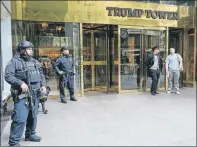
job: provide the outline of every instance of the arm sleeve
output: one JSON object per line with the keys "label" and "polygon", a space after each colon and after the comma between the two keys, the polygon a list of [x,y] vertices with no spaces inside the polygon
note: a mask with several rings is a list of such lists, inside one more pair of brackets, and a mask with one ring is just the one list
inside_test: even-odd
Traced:
{"label": "arm sleeve", "polygon": [[59,68],[60,62],[60,58],[58,58],[55,63],[54,65],[54,69],[57,70],[55,71],[59,73],[60,72]]}
{"label": "arm sleeve", "polygon": [[145,65],[148,66],[149,64],[150,59],[150,55],[148,54],[146,59],[145,60]]}
{"label": "arm sleeve", "polygon": [[182,55],[176,54],[178,55],[178,59],[180,63],[182,60],[183,60],[181,56]]}
{"label": "arm sleeve", "polygon": [[5,74],[4,78],[5,76],[5,81],[9,83],[11,85],[15,86],[19,86],[24,82],[21,80],[16,78],[15,75],[15,64],[13,60],[10,60],[7,65],[5,69]]}
{"label": "arm sleeve", "polygon": [[165,62],[167,64],[169,64],[169,57],[167,55]]}
{"label": "arm sleeve", "polygon": [[73,72],[75,72],[75,67],[76,65],[73,58],[72,59]]}

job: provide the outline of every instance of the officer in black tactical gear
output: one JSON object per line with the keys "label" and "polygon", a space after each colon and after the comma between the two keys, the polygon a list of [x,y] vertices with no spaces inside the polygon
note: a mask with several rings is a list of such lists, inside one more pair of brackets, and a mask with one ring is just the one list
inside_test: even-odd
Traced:
{"label": "officer in black tactical gear", "polygon": [[73,101],[77,101],[77,100],[74,95],[74,66],[72,58],[69,54],[69,51],[67,47],[66,46],[61,48],[61,52],[63,53],[63,56],[61,56],[57,59],[55,64],[54,66],[56,70],[60,77],[59,82],[60,94],[60,98],[62,103],[67,103],[65,95],[65,91],[64,88],[67,87],[68,87],[70,95],[70,100]]}
{"label": "officer in black tactical gear", "polygon": [[[28,41],[21,41],[17,47],[18,54],[13,57],[8,63],[5,69],[5,79],[11,86],[11,93],[14,103],[14,108],[12,116],[12,120],[10,132],[9,143],[10,146],[20,146],[19,143],[21,138],[24,130],[26,124],[25,141],[41,142],[41,137],[37,136],[36,133],[37,119],[39,100],[40,95],[46,93],[46,84],[40,62],[32,58],[33,52],[32,48],[33,44]],[[31,107],[30,106],[30,95],[32,100]]]}

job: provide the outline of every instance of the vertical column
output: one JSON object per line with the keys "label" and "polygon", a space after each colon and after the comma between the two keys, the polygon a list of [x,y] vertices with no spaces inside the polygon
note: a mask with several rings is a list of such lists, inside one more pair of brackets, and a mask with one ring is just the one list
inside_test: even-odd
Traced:
{"label": "vertical column", "polygon": [[[94,47],[94,33],[91,29],[91,60],[92,74],[92,91],[95,90],[95,67],[94,62],[95,58]],[[93,27],[92,23],[91,26]]]}
{"label": "vertical column", "polygon": [[81,86],[81,95],[83,98],[84,94],[84,85],[83,70],[83,29],[82,25],[84,24],[80,23],[80,69],[81,73],[80,71],[81,79],[80,77],[81,84],[80,82]]}
{"label": "vertical column", "polygon": [[197,87],[196,83],[197,85],[197,17],[196,19],[197,15],[197,1],[195,1],[195,8],[196,6],[195,13],[195,27],[194,42],[194,75],[195,73],[194,77],[194,81],[195,87]]}
{"label": "vertical column", "polygon": [[9,95],[10,91],[10,86],[4,79],[4,71],[6,66],[8,62],[12,57],[12,45],[11,28],[11,24],[10,1],[2,1],[1,4],[1,30],[4,30],[2,31],[1,32],[1,55],[2,59],[1,66],[3,71],[1,71],[2,79],[2,85],[3,87],[2,92],[2,99],[4,99]]}
{"label": "vertical column", "polygon": [[120,35],[120,25],[118,25],[118,75],[119,73],[118,78],[118,94],[120,94],[121,90],[121,48]]}
{"label": "vertical column", "polygon": [[[169,47],[168,44],[169,44],[169,27],[166,28],[166,50],[165,51],[166,51],[165,56],[167,56],[168,54]],[[165,74],[165,90],[167,90],[168,89],[168,78],[167,78],[167,75]],[[165,64],[164,64],[164,68],[165,68]],[[165,71],[165,70],[164,70]],[[165,72],[166,73],[166,72]]]}

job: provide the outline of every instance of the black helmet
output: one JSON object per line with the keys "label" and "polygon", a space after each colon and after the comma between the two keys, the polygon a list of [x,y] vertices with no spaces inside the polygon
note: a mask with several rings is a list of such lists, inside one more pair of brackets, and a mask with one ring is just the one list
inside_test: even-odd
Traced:
{"label": "black helmet", "polygon": [[63,52],[63,50],[68,50],[68,48],[69,47],[65,46],[61,48],[60,51]]}
{"label": "black helmet", "polygon": [[21,41],[18,45],[17,48],[17,52],[20,52],[21,49],[24,49],[30,47],[34,47],[32,43],[28,41],[24,40],[25,41]]}

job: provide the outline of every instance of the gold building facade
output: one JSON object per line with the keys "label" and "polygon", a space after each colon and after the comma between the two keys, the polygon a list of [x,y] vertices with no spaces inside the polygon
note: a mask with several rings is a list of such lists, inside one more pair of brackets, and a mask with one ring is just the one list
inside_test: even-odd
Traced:
{"label": "gold building facade", "polygon": [[[43,68],[46,74],[48,85],[52,86],[53,94],[58,94],[58,79],[52,67],[55,60],[60,54],[59,50],[61,46],[68,45],[74,60],[76,73],[75,78],[75,88],[77,93],[82,96],[87,91],[111,92],[111,91],[119,93],[127,92],[148,91],[151,81],[147,76],[147,70],[144,64],[145,59],[148,53],[150,53],[152,47],[158,45],[160,48],[164,61],[170,47],[174,47],[178,53],[182,55],[184,60],[184,71],[180,79],[181,86],[196,86],[196,20],[196,11],[195,7],[187,6],[170,5],[140,2],[118,1],[27,1],[12,1],[12,11],[13,49],[21,39],[26,39],[32,41],[35,46],[35,55],[43,64]],[[164,69],[160,79],[159,88],[165,90],[168,84],[166,78]]]}

